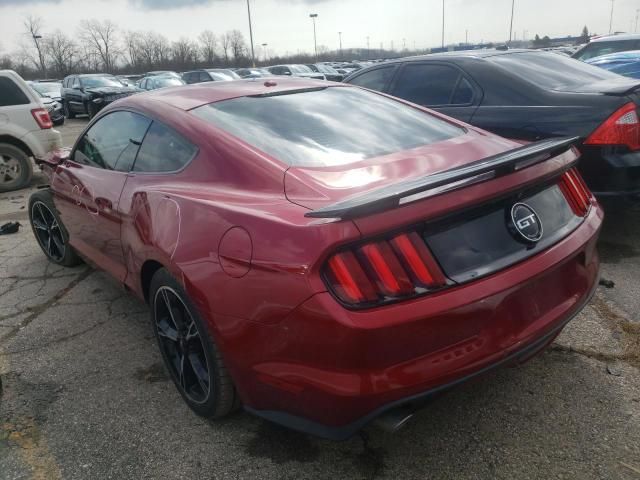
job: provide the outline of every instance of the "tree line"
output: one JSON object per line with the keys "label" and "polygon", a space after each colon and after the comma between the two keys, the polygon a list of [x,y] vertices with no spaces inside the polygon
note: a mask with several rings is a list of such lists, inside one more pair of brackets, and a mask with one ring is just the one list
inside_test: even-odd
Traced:
{"label": "tree line", "polygon": [[103,72],[125,74],[141,73],[153,70],[172,70],[181,71],[199,67],[230,66],[247,66],[251,65],[250,50],[241,31],[233,30],[217,35],[209,30],[202,31],[195,40],[184,37],[171,42],[162,34],[152,31],[125,31],[109,20],[90,19],[81,21],[73,36],[58,29],[51,31],[46,29],[43,20],[35,15],[24,18],[24,36],[15,53],[0,55],[0,69],[13,69],[26,78],[60,78],[73,73]]}

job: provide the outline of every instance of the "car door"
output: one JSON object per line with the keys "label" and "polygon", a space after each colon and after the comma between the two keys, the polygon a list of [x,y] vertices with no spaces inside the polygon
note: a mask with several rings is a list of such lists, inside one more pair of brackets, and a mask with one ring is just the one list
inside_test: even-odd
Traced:
{"label": "car door", "polygon": [[105,115],[84,132],[75,145],[68,160],[58,167],[52,179],[52,189],[56,206],[70,235],[69,242],[82,255],[121,281],[125,279],[126,271],[121,244],[121,216],[119,208],[120,195],[142,140],[151,122],[141,114],[125,111],[117,111]]}
{"label": "car door", "polygon": [[68,100],[69,104],[71,110],[77,113],[85,113],[81,80],[78,76],[74,76],[71,81],[71,86],[69,90],[68,96]]}
{"label": "car door", "polygon": [[481,96],[479,88],[475,86],[467,75],[455,65],[436,62],[408,62],[403,65],[393,81],[389,91],[393,95],[419,105],[434,109],[444,114],[466,122],[469,122],[478,106]]}

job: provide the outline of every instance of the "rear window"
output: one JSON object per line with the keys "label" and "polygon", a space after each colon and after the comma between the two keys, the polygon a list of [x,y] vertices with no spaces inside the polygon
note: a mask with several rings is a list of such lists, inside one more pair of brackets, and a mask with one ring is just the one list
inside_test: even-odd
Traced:
{"label": "rear window", "polygon": [[370,158],[418,147],[449,139],[466,133],[464,129],[409,106],[374,93],[355,88],[343,87],[331,87],[300,92],[300,91],[270,96],[243,97],[205,105],[192,110],[195,115],[220,128],[289,165],[317,167],[347,164]]}
{"label": "rear window", "polygon": [[15,84],[13,80],[7,77],[0,77],[0,106],[8,106],[28,104],[31,102],[21,89]]}
{"label": "rear window", "polygon": [[523,52],[485,57],[488,61],[501,66],[525,80],[548,90],[569,91],[573,88],[604,80],[619,79],[618,75],[560,54],[541,52]]}

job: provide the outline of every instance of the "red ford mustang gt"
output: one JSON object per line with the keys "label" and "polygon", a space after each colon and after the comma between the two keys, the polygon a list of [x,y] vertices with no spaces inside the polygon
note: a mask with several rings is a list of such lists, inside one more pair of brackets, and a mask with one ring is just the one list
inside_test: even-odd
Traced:
{"label": "red ford mustang gt", "polygon": [[289,427],[335,440],[349,437],[377,416],[397,426],[424,399],[497,366],[524,361],[544,348],[588,301],[597,283],[599,263],[595,245],[604,214],[574,168],[579,157],[570,138],[553,139],[523,146],[411,104],[353,86],[295,79],[219,82],[131,96],[104,109],[85,130],[71,150],[57,152],[41,164],[51,184],[31,197],[29,209],[34,235],[50,261],[69,266],[83,259],[106,271],[150,305],[154,330],[167,368],[186,403],[201,416],[220,417],[238,407]]}

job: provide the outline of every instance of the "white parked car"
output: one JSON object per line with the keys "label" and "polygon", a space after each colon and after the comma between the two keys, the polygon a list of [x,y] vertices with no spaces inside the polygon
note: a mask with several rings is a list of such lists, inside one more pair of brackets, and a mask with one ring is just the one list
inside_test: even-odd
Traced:
{"label": "white parked car", "polygon": [[24,187],[30,182],[33,172],[32,158],[43,158],[49,152],[62,146],[60,133],[53,128],[52,121],[40,98],[17,73],[11,70],[0,70],[0,193]]}

